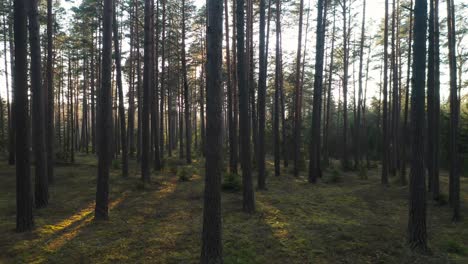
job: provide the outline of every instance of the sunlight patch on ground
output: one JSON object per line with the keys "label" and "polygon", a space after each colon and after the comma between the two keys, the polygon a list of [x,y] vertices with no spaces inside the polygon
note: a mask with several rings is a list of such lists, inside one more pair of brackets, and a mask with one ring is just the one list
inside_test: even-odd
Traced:
{"label": "sunlight patch on ground", "polygon": [[263,212],[265,217],[265,223],[270,226],[273,232],[273,234],[277,239],[281,240],[285,240],[289,237],[289,233],[290,233],[288,229],[289,224],[282,219],[280,210],[271,205],[266,203],[259,200],[257,200],[258,208],[259,206],[259,211]]}
{"label": "sunlight patch on ground", "polygon": [[[91,216],[94,210],[94,202],[92,206],[85,209],[58,224],[59,228],[54,228],[56,233],[57,232],[71,226],[72,224],[77,223],[77,225],[65,231],[59,236],[50,241],[51,242],[47,241],[46,249],[49,251],[55,251],[62,247],[65,243],[76,237],[80,232],[82,228],[89,224],[93,219]],[[114,207],[118,205],[127,197],[128,193],[124,193],[123,195],[109,204],[109,210],[113,209]]]}

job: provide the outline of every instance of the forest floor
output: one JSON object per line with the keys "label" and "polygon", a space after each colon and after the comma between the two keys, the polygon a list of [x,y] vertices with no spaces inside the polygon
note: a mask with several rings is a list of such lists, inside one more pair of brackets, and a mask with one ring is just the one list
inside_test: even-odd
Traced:
{"label": "forest floor", "polygon": [[[225,263],[453,263],[468,263],[468,220],[455,224],[451,222],[451,211],[449,206],[428,201],[428,232],[431,254],[425,256],[411,253],[405,244],[408,209],[407,204],[408,186],[398,186],[395,178],[389,187],[381,186],[377,169],[368,171],[368,179],[363,180],[354,172],[345,173],[325,171],[324,179],[333,179],[327,183],[321,181],[315,185],[309,184],[304,176],[296,178],[285,173],[280,177],[268,176],[268,190],[255,192],[257,212],[251,216],[242,212],[242,192],[223,192],[222,198],[223,216],[223,252]],[[78,155],[74,165],[58,165],[56,171],[56,182],[50,189],[50,203],[48,208],[34,211],[36,229],[26,234],[15,233],[15,190],[14,167],[5,165],[4,159],[0,163],[0,263],[197,263],[200,255],[202,222],[203,188],[203,162],[195,161],[195,173],[189,181],[180,181],[174,167],[152,175],[152,183],[145,186],[140,181],[135,161],[131,163],[131,178],[122,179],[116,165],[113,169],[110,180],[110,220],[106,222],[93,222],[97,165],[94,157]],[[464,214],[468,214],[468,179],[463,179],[462,184],[462,201]],[[447,194],[447,181],[446,172],[441,179],[443,191]]]}

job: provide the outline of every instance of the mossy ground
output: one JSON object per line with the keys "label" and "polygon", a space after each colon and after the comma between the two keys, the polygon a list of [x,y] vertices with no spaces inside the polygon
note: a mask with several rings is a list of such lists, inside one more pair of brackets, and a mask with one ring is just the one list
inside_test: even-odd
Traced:
{"label": "mossy ground", "polygon": [[[361,180],[356,173],[341,173],[338,183],[327,183],[309,184],[304,177],[295,178],[285,174],[280,177],[268,176],[268,191],[256,192],[257,213],[249,216],[241,211],[241,193],[224,192],[222,197],[223,215],[223,247],[225,263],[447,263],[451,262],[468,263],[468,221],[452,224],[450,206],[440,206],[428,200],[428,231],[431,254],[426,256],[410,253],[405,244],[407,217],[407,188],[394,184],[389,187],[381,187],[377,170],[368,171],[368,180]],[[93,222],[96,175],[96,162],[94,157],[78,155],[75,165],[59,165],[56,170],[56,183],[50,187],[50,203],[48,208],[34,211],[36,228],[31,233],[19,234],[14,232],[15,222],[15,190],[14,167],[5,165],[5,161],[0,161],[0,263],[197,263],[200,252],[202,220],[203,161],[195,161],[194,174],[189,181],[180,181],[173,169],[168,168],[160,173],[153,173],[151,184],[143,185],[140,181],[136,163],[131,163],[131,176],[127,179],[121,178],[117,165],[113,168],[110,183],[110,220],[106,222]],[[462,183],[462,205],[468,204],[468,188],[465,179]],[[442,185],[446,194],[447,179],[443,173]]]}

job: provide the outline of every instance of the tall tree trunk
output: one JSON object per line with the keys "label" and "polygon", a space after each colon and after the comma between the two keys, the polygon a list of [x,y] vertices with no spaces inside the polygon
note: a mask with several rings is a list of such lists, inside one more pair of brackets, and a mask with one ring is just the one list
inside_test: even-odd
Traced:
{"label": "tall tree trunk", "polygon": [[222,101],[223,103],[222,75],[221,71],[222,65],[222,8],[223,1],[208,0],[208,19],[210,22],[207,29],[207,98],[207,125],[206,166],[203,224],[202,245],[200,263],[207,264],[219,264],[223,263],[222,250],[222,232],[221,209],[221,174],[223,169],[222,148]]}
{"label": "tall tree trunk", "polygon": [[121,155],[122,163],[122,177],[128,177],[128,153],[127,142],[125,110],[122,80],[121,58],[119,40],[119,36],[117,19],[116,12],[116,1],[114,1],[113,24],[112,23],[113,31],[114,48],[115,56],[115,61],[117,76],[116,74],[117,80],[118,97],[119,103],[118,110],[120,122],[120,127],[121,147],[122,151]]}
{"label": "tall tree trunk", "polygon": [[49,184],[54,182],[54,145],[55,141],[54,126],[54,94],[53,71],[53,30],[52,25],[53,21],[52,8],[52,0],[47,0],[47,101],[46,105],[47,109],[47,161],[47,171]]}
{"label": "tall tree trunk", "polygon": [[186,128],[185,133],[186,131],[186,162],[191,165],[192,160],[191,153],[192,137],[191,133],[192,133],[191,129],[190,116],[190,109],[189,92],[187,72],[186,58],[185,45],[185,39],[186,35],[185,22],[186,15],[185,14],[185,0],[182,0],[182,58],[182,66],[184,85],[184,104],[185,102],[184,108],[185,124]]}
{"label": "tall tree trunk", "polygon": [[439,0],[434,0],[434,62],[434,114],[434,137],[433,141],[434,145],[434,172],[432,180],[432,194],[434,200],[438,200],[440,195],[439,170],[439,160],[440,132],[440,48],[439,41],[440,37],[439,22]]}
{"label": "tall tree trunk", "polygon": [[363,99],[363,67],[364,53],[365,33],[366,11],[366,0],[364,0],[363,3],[361,34],[360,44],[359,51],[359,67],[358,86],[359,84],[358,93],[358,98],[357,117],[355,126],[356,136],[355,140],[356,142],[356,159],[357,163],[356,165],[356,169],[359,169],[361,165],[360,163],[362,159],[361,148],[361,118]]}
{"label": "tall tree trunk", "polygon": [[398,33],[397,32],[398,28],[396,22],[397,24],[396,5],[396,1],[393,1],[392,8],[392,36],[391,50],[392,82],[392,102],[391,137],[391,172],[393,176],[395,176],[399,166],[398,162],[399,160],[398,156],[399,154],[399,143],[398,141],[399,137],[398,133],[400,110],[399,101],[400,103],[399,94],[399,75],[398,71],[397,50]]}
{"label": "tall tree trunk", "polygon": [[342,166],[345,170],[350,168],[348,153],[347,135],[348,133],[348,107],[347,96],[348,80],[349,46],[350,30],[347,21],[351,21],[351,17],[347,17],[348,12],[347,9],[346,0],[343,0],[342,6],[343,10],[342,14],[343,16],[343,53],[344,51],[343,60],[343,72],[344,70],[343,79],[343,131],[342,154]]}
{"label": "tall tree trunk", "polygon": [[453,215],[452,220],[457,222],[460,218],[460,196],[459,155],[458,145],[459,115],[460,110],[459,105],[457,83],[457,74],[456,51],[455,46],[456,38],[454,6],[454,0],[447,0],[447,23],[448,27],[449,55],[448,54],[450,73],[450,94],[449,98],[450,108],[449,144],[449,201],[453,208]]}
{"label": "tall tree trunk", "polygon": [[160,125],[159,120],[160,116],[159,101],[159,86],[158,88],[159,70],[158,64],[159,58],[159,37],[160,33],[159,24],[159,5],[160,1],[157,1],[155,23],[156,31],[154,43],[154,56],[153,60],[154,64],[154,85],[152,101],[153,101],[152,112],[152,127],[154,150],[154,170],[161,170],[162,166],[161,167],[160,136]]}
{"label": "tall tree trunk", "polygon": [[152,17],[151,0],[145,0],[144,11],[144,61],[143,84],[142,126],[142,132],[141,173],[143,182],[150,182],[150,110],[151,95],[152,83],[152,76],[153,72],[152,63],[152,53],[153,49],[152,36]]}
{"label": "tall tree trunk", "polygon": [[235,159],[237,148],[235,139],[237,131],[233,130],[235,129],[233,111],[233,89],[235,89],[233,86],[233,81],[234,75],[231,79],[232,72],[231,57],[229,39],[229,25],[228,0],[224,0],[224,16],[225,20],[226,52],[227,79],[227,97],[228,117],[229,139],[229,160],[230,172],[234,173],[237,169],[237,162]]}
{"label": "tall tree trunk", "polygon": [[434,151],[434,146],[433,142],[434,136],[434,120],[435,122],[434,109],[435,71],[434,62],[435,64],[434,43],[434,0],[429,0],[429,9],[428,32],[428,41],[427,76],[427,131],[426,148],[427,152],[426,154],[428,178],[428,190],[432,192],[432,180],[436,172],[434,170],[434,158],[435,160]]}
{"label": "tall tree trunk", "polygon": [[[404,116],[403,133],[405,135],[409,135],[408,117],[409,109],[409,95],[410,85],[411,75],[410,77],[411,71],[412,45],[413,20],[413,12],[414,11],[410,10],[409,27],[408,45],[407,62],[407,74],[405,96]],[[401,184],[406,184],[406,165],[408,157],[407,158],[408,141],[408,137],[403,137],[402,153],[401,162],[402,160],[401,169]],[[413,0],[410,1],[410,6],[413,7]]]}
{"label": "tall tree trunk", "polygon": [[[8,144],[9,151],[8,160],[8,165],[15,165],[15,148],[16,150],[15,144],[16,138],[15,123],[15,110],[14,97],[11,103],[8,101],[9,96],[7,92],[7,105],[9,110],[8,121],[9,119]],[[11,13],[11,18],[9,24],[8,30],[10,51],[10,67],[12,75],[12,82],[11,89],[13,92],[16,88],[16,78],[15,73],[16,75],[15,63],[16,65],[15,58],[16,42],[14,42],[13,31],[14,23],[14,19],[16,10],[12,3],[12,0],[9,0],[9,5],[12,10]]]}
{"label": "tall tree trunk", "polygon": [[102,48],[102,66],[101,85],[99,95],[99,112],[98,123],[99,127],[98,132],[98,171],[96,196],[95,215],[95,220],[108,220],[109,183],[109,170],[111,159],[111,146],[113,121],[112,120],[112,88],[111,84],[112,56],[112,29],[113,7],[112,0],[104,0],[103,17]]}
{"label": "tall tree trunk", "polygon": [[294,107],[295,105],[294,116],[294,176],[298,177],[299,173],[299,165],[301,137],[301,120],[302,116],[301,112],[302,108],[302,92],[300,79],[301,73],[301,58],[302,36],[304,0],[300,0],[299,15],[298,43],[297,50],[296,63],[295,96]]}
{"label": "tall tree trunk", "polygon": [[409,205],[408,234],[408,241],[411,249],[423,252],[427,252],[426,215],[426,202],[425,195],[426,189],[425,185],[424,148],[424,121],[425,75],[426,53],[427,7],[427,1],[423,0],[416,0],[414,11],[415,20],[414,29],[414,46],[413,69],[413,80],[411,98],[411,122],[412,129],[411,134],[412,152]]}
{"label": "tall tree trunk", "polygon": [[249,92],[247,82],[247,75],[245,71],[247,64],[245,60],[244,31],[244,0],[237,0],[237,8],[236,12],[237,18],[237,69],[239,97],[240,121],[240,138],[242,175],[243,195],[243,210],[248,213],[253,213],[255,209],[254,193],[252,184],[251,163],[250,136],[249,108],[248,104],[249,102]]}
{"label": "tall tree trunk", "polygon": [[314,82],[314,88],[312,121],[310,151],[310,158],[308,179],[310,183],[315,183],[318,176],[321,177],[320,156],[320,137],[321,113],[323,82],[323,75],[325,35],[325,28],[326,22],[324,18],[324,0],[319,0],[318,3],[317,15],[316,52]]}
{"label": "tall tree trunk", "polygon": [[236,0],[232,0],[232,13],[233,11],[232,20],[233,29],[232,40],[232,84],[233,96],[232,94],[233,100],[233,126],[232,130],[234,131],[233,136],[233,140],[232,145],[233,147],[231,155],[232,157],[232,161],[231,168],[233,173],[238,173],[238,161],[239,149],[238,151],[239,143],[238,129],[239,125],[239,113],[238,106],[239,108],[238,99],[238,86],[237,63],[237,51],[236,47],[237,45],[236,40],[237,36],[236,31],[237,16],[235,15],[236,9],[237,11],[236,4]]}
{"label": "tall tree trunk", "polygon": [[384,38],[384,66],[383,73],[384,71],[383,90],[383,103],[382,124],[383,122],[382,128],[383,132],[382,151],[382,166],[381,183],[384,185],[388,185],[389,160],[389,153],[388,148],[389,144],[388,135],[388,104],[387,100],[388,86],[388,0],[385,0],[385,15]]}
{"label": "tall tree trunk", "polygon": [[[134,59],[135,55],[134,48],[135,43],[134,38],[134,23],[131,19],[130,24],[130,58],[129,56],[130,64],[129,88],[128,97],[129,97],[128,102],[129,106],[128,107],[128,122],[127,126],[128,130],[127,135],[127,139],[129,147],[129,156],[133,158],[135,151],[134,137],[135,109],[135,68]],[[131,2],[130,13],[130,17],[134,16],[134,6]]]}
{"label": "tall tree trunk", "polygon": [[266,69],[265,44],[265,0],[260,0],[260,23],[259,46],[259,71],[258,94],[258,105],[259,123],[258,146],[258,156],[257,160],[258,172],[258,189],[266,189],[265,160],[265,108],[266,86]]}
{"label": "tall tree trunk", "polygon": [[275,176],[280,176],[280,146],[279,123],[279,106],[280,88],[280,84],[281,78],[280,78],[282,67],[281,63],[280,42],[281,23],[280,20],[280,0],[276,0],[276,51],[275,74],[275,84],[274,107],[274,112],[273,110],[274,116],[273,124],[274,144],[274,158]]}
{"label": "tall tree trunk", "polygon": [[37,0],[30,0],[29,13],[29,36],[31,59],[31,65],[30,69],[31,73],[31,86],[33,102],[32,116],[33,122],[33,143],[35,170],[35,204],[36,208],[42,208],[47,206],[49,197],[48,188],[47,163],[46,138],[45,94],[46,95],[42,85],[41,56],[40,37],[38,6]]}
{"label": "tall tree trunk", "polygon": [[27,72],[27,20],[26,7],[28,4],[26,0],[18,0],[14,2],[14,41],[15,67],[14,76],[15,80],[14,99],[15,132],[16,138],[15,144],[16,162],[16,232],[23,232],[33,229],[34,223],[32,210],[33,208],[33,200],[30,175],[30,162],[28,132],[29,128],[28,101]]}
{"label": "tall tree trunk", "polygon": [[336,8],[334,4],[333,11],[333,25],[331,37],[332,41],[330,55],[330,60],[328,77],[327,104],[326,114],[325,121],[325,129],[323,143],[323,157],[324,165],[327,166],[329,165],[329,139],[330,127],[331,107],[332,99],[331,95],[333,76],[334,60],[335,42],[336,20],[336,12],[335,14]]}
{"label": "tall tree trunk", "polygon": [[159,112],[160,116],[159,137],[160,145],[159,143],[160,151],[160,160],[161,168],[164,167],[164,144],[165,140],[164,129],[164,114],[165,92],[165,84],[166,72],[165,63],[166,55],[165,51],[166,35],[166,0],[162,0],[162,36],[161,38],[162,46],[161,48],[162,56],[160,83],[160,110]]}

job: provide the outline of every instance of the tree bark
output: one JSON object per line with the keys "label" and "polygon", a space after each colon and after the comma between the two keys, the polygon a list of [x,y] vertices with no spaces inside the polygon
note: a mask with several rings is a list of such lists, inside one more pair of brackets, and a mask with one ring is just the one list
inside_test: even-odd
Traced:
{"label": "tree bark", "polygon": [[426,189],[425,185],[424,148],[424,121],[425,75],[426,53],[427,7],[427,1],[423,0],[416,0],[414,12],[415,19],[414,30],[413,80],[411,98],[411,133],[412,155],[410,178],[409,212],[408,227],[408,241],[411,249],[416,251],[427,252],[426,215],[426,204],[425,195]]}
{"label": "tree bark", "polygon": [[310,153],[310,157],[308,181],[312,184],[316,182],[317,177],[321,177],[320,154],[320,135],[322,95],[323,85],[323,75],[325,35],[325,26],[326,22],[324,18],[324,0],[319,0],[318,3],[317,13],[316,46],[316,52],[314,82],[312,123],[311,134]]}
{"label": "tree bark", "polygon": [[122,151],[121,155],[122,163],[122,174],[123,178],[128,177],[128,149],[127,140],[125,111],[123,90],[122,79],[122,73],[121,58],[119,40],[118,26],[116,12],[116,1],[114,1],[113,23],[112,25],[113,29],[114,51],[116,70],[117,83],[118,95],[119,104],[118,109],[120,125],[121,149]]}
{"label": "tree bark", "polygon": [[296,60],[295,98],[294,105],[295,105],[294,116],[294,168],[293,172],[296,177],[299,175],[299,161],[301,138],[301,120],[302,116],[301,112],[302,108],[302,91],[300,79],[301,73],[301,58],[302,36],[304,0],[300,0],[299,15],[298,43],[297,49]]}
{"label": "tree bark", "polygon": [[203,218],[203,224],[202,245],[200,263],[207,264],[219,264],[223,263],[222,250],[222,232],[221,209],[221,174],[223,169],[222,132],[222,101],[223,103],[222,74],[222,17],[223,1],[208,0],[207,3],[209,24],[207,26],[207,88],[206,98],[207,102],[207,144],[206,149],[204,205]]}
{"label": "tree bark", "polygon": [[31,73],[31,87],[33,102],[32,116],[33,122],[33,143],[35,170],[35,204],[36,208],[42,208],[47,206],[49,197],[48,188],[47,163],[46,138],[45,94],[46,95],[42,85],[41,57],[40,36],[38,6],[37,0],[30,0],[29,13],[29,35],[31,63],[30,69]]}
{"label": "tree bark", "polygon": [[113,124],[112,117],[112,88],[111,84],[112,46],[112,31],[113,5],[112,0],[104,0],[103,17],[102,48],[102,62],[101,85],[99,95],[99,112],[98,123],[99,127],[98,132],[98,172],[96,198],[95,213],[94,220],[108,220],[109,182],[109,170],[111,159],[111,145]]}
{"label": "tree bark", "polygon": [[237,18],[237,71],[239,96],[240,122],[240,143],[242,174],[243,196],[243,210],[248,213],[253,213],[255,210],[254,193],[252,184],[251,165],[250,133],[249,106],[248,107],[249,99],[249,91],[247,83],[247,76],[245,71],[247,64],[245,60],[244,31],[244,0],[237,0],[237,8],[236,12]]}
{"label": "tree bark", "polygon": [[32,214],[33,204],[33,200],[30,175],[29,141],[28,138],[29,122],[28,107],[27,66],[27,20],[26,7],[28,4],[26,0],[18,0],[14,2],[14,50],[15,60],[14,76],[15,80],[14,99],[15,132],[16,138],[15,144],[16,162],[16,232],[23,232],[31,230],[34,226],[33,213]]}

